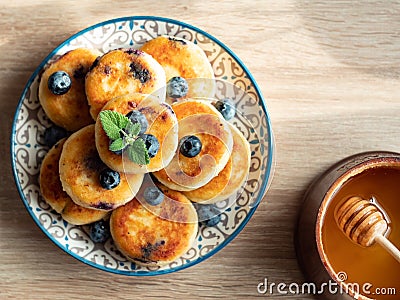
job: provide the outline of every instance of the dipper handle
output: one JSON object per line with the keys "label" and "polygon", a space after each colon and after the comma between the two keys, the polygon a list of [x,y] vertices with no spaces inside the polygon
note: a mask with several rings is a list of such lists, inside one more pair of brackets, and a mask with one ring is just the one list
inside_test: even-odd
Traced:
{"label": "dipper handle", "polygon": [[377,235],[375,238],[375,242],[376,242],[379,244],[390,254],[399,262],[400,262],[400,253],[399,249],[390,242],[385,236],[381,235]]}

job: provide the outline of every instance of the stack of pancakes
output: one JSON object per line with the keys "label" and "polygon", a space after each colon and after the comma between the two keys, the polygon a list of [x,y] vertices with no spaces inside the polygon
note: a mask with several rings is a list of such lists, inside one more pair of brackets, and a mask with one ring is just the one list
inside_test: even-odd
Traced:
{"label": "stack of pancakes", "polygon": [[[72,133],[69,137],[61,140],[49,150],[42,163],[40,173],[40,188],[44,200],[68,222],[78,225],[89,224],[102,219],[109,220],[112,237],[116,246],[129,259],[141,265],[163,265],[173,261],[185,253],[191,246],[198,230],[198,217],[193,202],[204,204],[216,203],[233,195],[244,185],[249,171],[251,154],[249,143],[235,126],[225,120],[208,98],[214,95],[214,74],[211,65],[202,49],[190,41],[164,36],[160,36],[145,43],[141,49],[116,49],[102,55],[93,49],[79,48],[68,52],[49,64],[42,74],[38,92],[40,103],[50,120]],[[149,125],[145,133],[154,135],[160,143],[160,149],[147,165],[138,165],[122,155],[109,150],[110,140],[103,129],[99,116],[102,110],[117,111],[124,115],[133,110],[139,110],[146,118]],[[66,71],[73,82],[70,89],[65,95],[54,95],[46,84],[50,75],[57,71]],[[185,98],[166,102],[166,84],[174,76],[184,77],[188,82],[189,90]],[[185,157],[179,150],[179,142],[187,135],[196,135],[203,145],[200,152],[196,157]],[[101,186],[99,178],[101,172],[107,167],[120,173],[120,183],[116,188],[108,190]],[[164,201],[156,206],[149,206],[141,196],[148,185],[156,185],[164,195]]]}

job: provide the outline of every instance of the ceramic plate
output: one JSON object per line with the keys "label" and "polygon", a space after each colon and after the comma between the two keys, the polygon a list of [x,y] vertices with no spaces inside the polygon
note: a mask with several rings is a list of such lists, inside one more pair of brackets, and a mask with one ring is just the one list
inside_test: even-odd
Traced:
{"label": "ceramic plate", "polygon": [[[177,271],[199,263],[213,255],[233,240],[248,222],[259,204],[265,193],[272,176],[273,160],[273,138],[266,105],[257,85],[247,68],[231,50],[211,35],[188,24],[166,18],[142,17],[128,17],[106,21],[83,30],[69,38],[50,53],[37,68],[29,80],[18,103],[15,115],[11,139],[12,163],[16,184],[23,202],[27,210],[39,227],[56,245],[75,258],[91,266],[114,273],[126,275],[158,275]],[[38,182],[40,164],[48,149],[43,142],[44,129],[52,125],[39,104],[37,93],[40,72],[48,63],[69,50],[80,47],[98,48],[103,53],[115,48],[126,47],[139,48],[144,42],[162,34],[181,37],[194,42],[204,50],[213,67],[217,81],[217,98],[232,97],[239,112],[231,122],[241,130],[250,143],[252,152],[251,169],[246,185],[235,198],[233,204],[227,200],[218,204],[221,214],[221,222],[215,227],[200,226],[196,240],[191,249],[179,259],[164,267],[148,267],[138,266],[128,260],[117,251],[111,238],[103,244],[94,243],[89,239],[87,226],[74,226],[64,221],[55,211],[51,209],[41,197]]]}

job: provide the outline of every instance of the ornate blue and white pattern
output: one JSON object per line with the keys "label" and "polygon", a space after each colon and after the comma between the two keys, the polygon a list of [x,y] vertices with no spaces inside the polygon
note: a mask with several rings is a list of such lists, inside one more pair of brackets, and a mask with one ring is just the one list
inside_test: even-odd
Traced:
{"label": "ornate blue and white pattern", "polygon": [[[219,251],[239,233],[249,220],[263,197],[272,176],[273,162],[273,138],[266,106],[261,94],[254,80],[244,65],[226,46],[210,35],[190,25],[173,20],[155,17],[127,17],[108,21],[95,25],[76,34],[67,40],[50,53],[32,75],[23,92],[15,114],[11,142],[12,162],[15,179],[22,200],[33,219],[48,237],[64,251],[85,263],[103,270],[125,275],[155,275],[177,271],[202,261]],[[164,267],[140,267],[129,261],[117,251],[111,239],[103,244],[94,244],[88,236],[88,226],[74,226],[64,221],[41,197],[38,182],[40,164],[48,149],[43,142],[43,131],[51,125],[39,103],[37,93],[40,72],[48,63],[69,50],[80,47],[96,48],[105,53],[111,49],[123,47],[140,47],[144,42],[162,34],[185,38],[197,44],[205,51],[213,67],[217,81],[217,97],[222,98],[227,96],[233,98],[238,112],[232,121],[243,133],[250,143],[252,152],[251,167],[249,178],[240,193],[233,199],[228,199],[218,204],[221,211],[221,222],[215,227],[200,226],[196,240],[192,247],[183,257]]]}

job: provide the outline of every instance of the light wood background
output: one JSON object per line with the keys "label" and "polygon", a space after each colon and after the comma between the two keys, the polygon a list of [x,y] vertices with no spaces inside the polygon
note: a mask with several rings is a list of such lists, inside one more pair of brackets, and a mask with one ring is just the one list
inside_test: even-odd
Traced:
{"label": "light wood background", "polygon": [[[2,158],[0,168],[0,299],[110,299],[114,297],[121,299],[163,298],[168,299],[246,299],[258,297],[257,284],[267,278],[269,282],[302,283],[304,279],[298,267],[293,244],[293,234],[305,190],[313,178],[335,162],[349,155],[368,150],[400,151],[400,0],[333,1],[282,0],[276,1],[255,0],[189,1],[106,1],[0,0],[0,143]],[[48,53],[62,41],[81,29],[105,20],[128,15],[154,15],[178,19],[203,29],[219,39],[237,54],[253,74],[266,98],[272,121],[276,145],[276,165],[274,177],[269,191],[253,217],[239,236],[221,252],[200,264],[173,274],[147,278],[126,277],[107,273],[85,265],[61,251],[38,229],[25,209],[15,187],[10,165],[9,140],[14,112],[21,93],[30,75]],[[274,295],[263,295],[271,299],[313,299],[310,295]]]}

